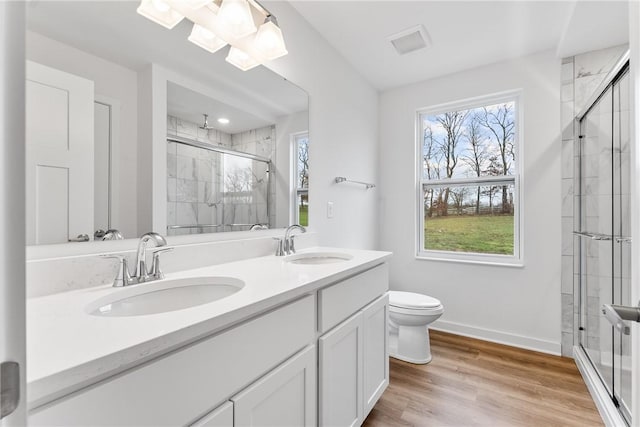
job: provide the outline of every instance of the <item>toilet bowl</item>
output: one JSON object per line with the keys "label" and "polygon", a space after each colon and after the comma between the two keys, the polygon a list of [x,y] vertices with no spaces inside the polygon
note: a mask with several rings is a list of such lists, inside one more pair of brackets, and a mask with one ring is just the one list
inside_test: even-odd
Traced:
{"label": "toilet bowl", "polygon": [[428,325],[438,319],[445,311],[439,300],[425,295],[411,292],[389,291],[389,356],[415,364],[425,364],[430,362],[432,358],[430,348]]}

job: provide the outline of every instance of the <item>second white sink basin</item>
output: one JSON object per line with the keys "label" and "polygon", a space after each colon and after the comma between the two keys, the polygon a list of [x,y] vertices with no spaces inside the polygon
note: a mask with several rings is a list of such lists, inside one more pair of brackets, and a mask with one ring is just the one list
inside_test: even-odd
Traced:
{"label": "second white sink basin", "polygon": [[87,312],[92,315],[108,317],[117,317],[136,316],[162,313],[184,309],[208,303],[222,299],[236,293],[244,287],[244,282],[238,279],[227,277],[195,277],[160,281],[140,284],[117,290],[113,294],[100,298],[87,306]]}
{"label": "second white sink basin", "polygon": [[347,261],[353,258],[353,256],[345,253],[337,252],[309,252],[305,253],[295,254],[285,258],[285,261],[295,264],[314,265],[328,264]]}

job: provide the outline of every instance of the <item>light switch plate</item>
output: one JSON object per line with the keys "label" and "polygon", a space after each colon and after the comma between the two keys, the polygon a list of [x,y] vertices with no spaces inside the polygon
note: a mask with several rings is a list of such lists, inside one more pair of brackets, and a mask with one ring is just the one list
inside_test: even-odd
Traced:
{"label": "light switch plate", "polygon": [[329,218],[329,219],[334,217],[334,203],[332,202],[327,202],[327,218]]}

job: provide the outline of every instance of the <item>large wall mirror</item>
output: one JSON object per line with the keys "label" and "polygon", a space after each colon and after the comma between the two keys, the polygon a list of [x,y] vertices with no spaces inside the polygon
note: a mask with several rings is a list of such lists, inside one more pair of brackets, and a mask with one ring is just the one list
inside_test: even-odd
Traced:
{"label": "large wall mirror", "polygon": [[304,91],[263,66],[244,72],[224,62],[225,51],[212,54],[187,41],[192,25],[185,21],[169,31],[135,13],[139,1],[69,2],[31,2],[27,8],[27,237],[29,245],[89,241],[118,237],[117,233],[103,234],[113,228],[126,238],[134,238],[151,229],[169,235],[198,234],[280,227],[300,218],[299,200],[305,205],[308,163],[300,163],[308,143],[308,96]]}

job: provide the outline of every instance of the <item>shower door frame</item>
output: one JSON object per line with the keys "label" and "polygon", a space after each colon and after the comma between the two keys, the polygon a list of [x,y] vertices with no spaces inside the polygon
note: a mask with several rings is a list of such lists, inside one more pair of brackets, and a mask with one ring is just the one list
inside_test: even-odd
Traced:
{"label": "shower door frame", "polygon": [[[583,281],[586,273],[586,265],[584,265],[585,237],[589,237],[594,240],[611,241],[611,283],[612,303],[617,303],[614,301],[616,274],[615,255],[617,251],[615,247],[616,237],[614,227],[615,222],[613,205],[616,197],[614,189],[615,181],[616,162],[614,158],[615,132],[611,132],[612,159],[611,170],[612,179],[611,188],[611,200],[612,208],[611,235],[588,235],[583,228],[583,202],[580,198],[573,216],[579,222],[574,233],[574,256],[578,256],[577,270],[578,278],[577,290],[579,298],[579,327],[576,332],[578,337],[578,344],[576,348],[576,361],[583,374],[592,394],[602,394],[594,397],[601,413],[606,420],[613,421],[616,417],[611,412],[611,406],[615,406],[615,410],[624,422],[631,426],[633,409],[633,401],[628,402],[631,407],[627,408],[619,402],[619,397],[616,393],[616,382],[615,371],[617,362],[616,343],[615,333],[620,333],[612,329],[611,338],[612,343],[611,354],[611,388],[610,388],[595,362],[590,358],[586,341],[585,324],[586,297],[584,293],[586,286]],[[629,63],[629,52],[627,51],[619,60],[591,97],[585,107],[576,117],[579,129],[579,136],[575,142],[578,146],[577,154],[580,161],[575,182],[575,194],[583,196],[583,144],[581,140],[585,135],[582,124],[592,110],[610,91],[612,99],[612,129],[615,115],[614,98],[616,85],[626,75],[631,78]],[[599,387],[588,382],[596,379],[600,382]],[[603,392],[609,398],[610,402],[603,401]],[[585,372],[585,361],[589,366],[591,372]],[[636,349],[631,345],[633,357],[638,357],[634,354]],[[631,180],[635,171],[631,170]],[[616,213],[621,216],[621,211]],[[631,145],[634,139],[630,139]],[[632,280],[629,286],[633,286]]]}

